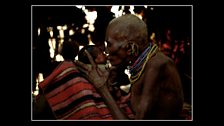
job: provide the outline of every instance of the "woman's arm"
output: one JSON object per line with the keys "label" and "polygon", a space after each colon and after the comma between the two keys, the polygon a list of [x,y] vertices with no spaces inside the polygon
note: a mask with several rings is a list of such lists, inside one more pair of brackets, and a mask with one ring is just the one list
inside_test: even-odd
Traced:
{"label": "woman's arm", "polygon": [[127,119],[127,115],[126,117],[125,115],[120,109],[111,95],[106,85],[103,86],[97,89],[104,99],[106,103],[111,111],[112,116],[113,114],[114,119]]}
{"label": "woman's arm", "polygon": [[99,93],[101,94],[105,101],[111,111],[111,113],[115,119],[127,119],[127,118],[123,112],[122,114],[122,112],[111,95],[107,87],[107,81],[109,74],[109,72],[102,72],[102,70],[98,67],[97,66],[94,62],[90,54],[86,51],[85,51],[91,63],[91,66],[87,66],[89,65],[83,63],[79,61],[75,61],[75,63],[78,67],[79,65],[79,70],[83,72],[88,79],[94,86]]}

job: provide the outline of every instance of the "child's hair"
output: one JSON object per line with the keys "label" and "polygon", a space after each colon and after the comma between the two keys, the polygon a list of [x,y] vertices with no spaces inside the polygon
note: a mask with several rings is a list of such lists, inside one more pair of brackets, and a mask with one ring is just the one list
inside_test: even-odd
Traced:
{"label": "child's hair", "polygon": [[75,41],[64,41],[62,46],[61,55],[63,56],[64,60],[74,60],[77,55],[79,51],[79,44]]}
{"label": "child's hair", "polygon": [[79,52],[78,55],[78,60],[86,64],[90,64],[90,62],[85,52],[83,51],[87,50],[89,52],[93,59],[94,60],[97,58],[98,52],[95,51],[95,48],[98,48],[94,45],[88,45],[84,46]]}

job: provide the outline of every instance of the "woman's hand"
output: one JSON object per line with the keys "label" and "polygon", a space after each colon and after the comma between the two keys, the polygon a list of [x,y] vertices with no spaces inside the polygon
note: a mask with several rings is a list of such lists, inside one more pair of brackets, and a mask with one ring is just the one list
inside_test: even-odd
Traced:
{"label": "woman's hand", "polygon": [[105,71],[104,69],[104,72],[97,66],[93,60],[93,59],[89,53],[85,50],[86,56],[87,54],[89,61],[90,59],[91,66],[90,66],[79,61],[75,61],[76,65],[80,67],[77,68],[86,75],[83,76],[86,76],[89,80],[96,88],[101,94],[109,108],[112,115],[114,119],[127,119],[126,115],[120,110],[115,101],[111,95],[107,87],[107,85],[106,83],[109,75],[109,71]]}
{"label": "woman's hand", "polygon": [[85,52],[91,64],[92,65],[85,64],[80,61],[77,61],[76,59],[75,63],[78,67],[78,69],[86,75],[83,76],[86,76],[89,81],[98,89],[103,86],[106,86],[106,83],[109,75],[109,71],[106,71],[99,68],[95,63],[92,57],[89,53],[89,52],[85,50]]}

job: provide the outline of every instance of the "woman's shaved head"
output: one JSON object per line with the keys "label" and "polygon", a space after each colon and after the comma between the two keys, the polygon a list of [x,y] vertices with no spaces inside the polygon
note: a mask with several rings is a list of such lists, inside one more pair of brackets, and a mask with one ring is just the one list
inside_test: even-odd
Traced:
{"label": "woman's shaved head", "polygon": [[147,46],[148,44],[148,34],[147,27],[144,21],[139,18],[136,16],[132,14],[128,14],[121,16],[112,20],[108,25],[106,33],[106,40],[108,39],[108,35],[109,35],[117,40],[122,41],[131,42],[135,43],[140,46]]}

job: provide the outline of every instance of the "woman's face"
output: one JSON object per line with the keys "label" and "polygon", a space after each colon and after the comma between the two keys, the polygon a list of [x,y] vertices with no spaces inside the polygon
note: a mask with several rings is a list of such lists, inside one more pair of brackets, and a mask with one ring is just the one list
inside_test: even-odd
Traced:
{"label": "woman's face", "polygon": [[115,38],[112,34],[108,34],[106,40],[107,46],[106,44],[106,49],[109,55],[108,56],[108,61],[109,59],[112,66],[117,66],[122,64],[126,64],[128,58],[127,51],[124,46],[127,43],[123,41],[116,40],[116,36]]}

